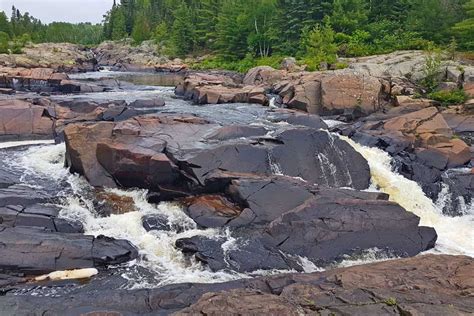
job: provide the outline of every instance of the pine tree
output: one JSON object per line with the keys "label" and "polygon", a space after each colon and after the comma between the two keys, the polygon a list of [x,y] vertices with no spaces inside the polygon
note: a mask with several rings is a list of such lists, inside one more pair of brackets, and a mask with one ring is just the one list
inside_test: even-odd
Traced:
{"label": "pine tree", "polygon": [[465,49],[474,50],[474,0],[470,0],[469,2],[464,5],[465,13],[466,11],[467,18],[456,24],[452,29],[455,35],[458,39],[461,47]]}
{"label": "pine tree", "polygon": [[171,39],[172,49],[176,55],[180,56],[184,56],[192,51],[194,44],[194,27],[192,23],[192,18],[191,13],[186,3],[182,2],[179,6],[175,12],[174,21],[172,26]]}
{"label": "pine tree", "polygon": [[247,10],[245,5],[242,1],[236,0],[224,0],[218,19],[216,35],[216,46],[218,54],[222,57],[231,60],[243,59],[248,51],[247,44],[247,39],[251,29],[251,26]]}
{"label": "pine tree", "polygon": [[135,22],[132,33],[131,35],[134,40],[136,43],[140,43],[151,38],[151,28],[150,23],[147,16],[144,12],[140,12],[135,20]]}
{"label": "pine tree", "polygon": [[10,37],[13,35],[11,25],[6,15],[3,11],[0,11],[0,31],[5,33]]}
{"label": "pine tree", "polygon": [[196,34],[197,45],[201,48],[210,48],[214,45],[216,38],[216,26],[218,21],[218,17],[221,6],[221,0],[202,0],[196,11],[195,36]]}
{"label": "pine tree", "polygon": [[115,40],[119,40],[122,39],[127,36],[125,15],[120,7],[119,7],[115,9],[117,10],[113,10],[111,14],[111,22],[110,22],[112,27],[111,32],[111,39]]}
{"label": "pine tree", "polygon": [[365,0],[334,0],[333,7],[333,11],[331,15],[325,20],[329,22],[334,31],[347,34],[351,34],[362,27],[367,24],[368,18],[368,14],[369,12]]}

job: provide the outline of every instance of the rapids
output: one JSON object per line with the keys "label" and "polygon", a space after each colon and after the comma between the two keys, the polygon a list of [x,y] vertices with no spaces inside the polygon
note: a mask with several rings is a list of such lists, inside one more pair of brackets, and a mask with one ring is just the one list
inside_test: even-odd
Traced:
{"label": "rapids", "polygon": [[[212,238],[227,238],[223,246],[224,253],[234,247],[239,247],[240,240],[232,236],[228,230],[210,229],[198,229],[195,223],[183,211],[180,205],[173,203],[152,204],[147,202],[147,190],[105,190],[110,193],[132,199],[135,209],[131,212],[103,217],[96,211],[94,190],[82,177],[71,174],[64,166],[65,145],[61,144],[54,145],[51,141],[20,142],[0,143],[0,166],[20,175],[22,184],[32,186],[56,199],[62,210],[59,216],[80,221],[84,224],[85,233],[96,236],[101,235],[130,240],[139,250],[140,258],[124,266],[115,267],[115,271],[128,281],[127,288],[151,288],[173,283],[192,282],[204,283],[221,282],[254,276],[293,271],[256,271],[250,274],[243,274],[232,271],[211,272],[199,263],[186,258],[174,245],[177,239],[200,235]],[[435,203],[426,196],[419,185],[394,172],[391,163],[391,157],[379,149],[360,146],[347,138],[343,138],[365,157],[371,169],[372,179],[372,189],[390,194],[391,199],[420,217],[422,225],[434,227],[439,235],[436,247],[432,252],[440,254],[459,254],[474,256],[474,210],[472,205],[464,205],[463,217],[447,217],[441,213],[443,198]],[[271,110],[260,106],[238,104],[197,107],[188,102],[174,98],[172,87],[163,87],[143,86],[133,90],[86,94],[87,98],[98,101],[115,99],[130,102],[137,99],[158,96],[164,98],[167,105],[156,112],[193,113],[222,123],[249,124],[261,126],[275,126],[286,124],[270,122]],[[348,257],[343,262],[326,267],[318,267],[305,258],[299,258],[303,271],[312,272],[337,267],[344,267],[395,258],[378,249],[369,249],[357,257]],[[166,218],[170,231],[146,231],[142,224],[142,218],[148,215],[159,215]],[[321,153],[318,157],[327,167],[326,171],[329,177],[333,171],[334,165]],[[52,98],[64,99],[83,98],[84,94],[77,96],[57,96]],[[272,167],[275,174],[281,174],[281,169],[275,163]],[[88,74],[76,79],[92,79]],[[108,73],[98,73],[97,75],[115,77]],[[147,77],[142,77],[139,82],[143,84]],[[333,125],[339,123],[331,121],[327,125]],[[446,190],[442,193],[446,196],[450,193]]]}

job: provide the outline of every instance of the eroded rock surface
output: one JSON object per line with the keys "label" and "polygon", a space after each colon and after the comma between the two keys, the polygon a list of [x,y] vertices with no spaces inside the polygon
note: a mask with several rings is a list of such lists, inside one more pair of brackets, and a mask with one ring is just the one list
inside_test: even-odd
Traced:
{"label": "eroded rock surface", "polygon": [[28,295],[31,286],[12,286],[0,299],[0,313],[24,315],[34,310],[40,313],[78,315],[90,313],[111,313],[119,315],[140,314],[158,314],[193,315],[197,314],[220,315],[224,314],[282,313],[286,315],[302,315],[326,314],[343,315],[351,314],[376,315],[436,314],[445,315],[467,315],[474,312],[474,305],[470,295],[474,289],[472,271],[474,263],[472,258],[460,256],[427,255],[408,259],[404,259],[309,274],[290,274],[235,281],[219,284],[177,284],[156,289],[142,290],[122,290],[114,288],[112,282],[93,281],[89,284],[70,291],[68,295],[54,298]]}

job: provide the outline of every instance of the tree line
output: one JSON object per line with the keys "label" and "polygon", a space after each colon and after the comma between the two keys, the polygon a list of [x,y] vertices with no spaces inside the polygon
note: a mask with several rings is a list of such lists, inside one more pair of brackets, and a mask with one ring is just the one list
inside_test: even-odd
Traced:
{"label": "tree line", "polygon": [[250,54],[256,57],[267,57],[273,55],[305,56],[309,53],[321,50],[322,45],[326,54],[334,51],[343,56],[358,56],[391,51],[399,49],[420,49],[432,44],[447,45],[455,40],[460,49],[474,49],[474,0],[124,0],[115,4],[105,17],[104,26],[104,38],[114,40],[131,37],[138,43],[144,40],[154,39],[167,49],[167,53],[182,56],[190,54],[215,53],[226,59],[235,60],[244,58]]}
{"label": "tree line", "polygon": [[19,53],[26,43],[31,42],[37,43],[48,42],[66,42],[85,45],[98,45],[103,39],[103,24],[82,23],[76,24],[60,22],[55,22],[48,24],[44,24],[38,19],[32,16],[27,12],[23,13],[13,5],[10,17],[4,12],[0,10],[0,53]]}
{"label": "tree line", "polygon": [[102,25],[61,23],[44,24],[37,19],[13,7],[10,18],[0,11],[0,50],[14,52],[26,42],[69,42],[94,46],[104,40],[119,40],[131,37],[136,44],[146,40],[155,40],[162,54],[177,57],[204,55],[215,56],[213,61],[228,62],[236,61],[253,63],[257,60],[263,60],[267,63],[282,56],[295,56],[314,68],[318,68],[321,62],[334,63],[337,56],[351,57],[388,52],[403,49],[425,49],[434,45],[451,47],[462,50],[474,50],[474,0],[122,0],[113,3],[112,8],[107,12]]}

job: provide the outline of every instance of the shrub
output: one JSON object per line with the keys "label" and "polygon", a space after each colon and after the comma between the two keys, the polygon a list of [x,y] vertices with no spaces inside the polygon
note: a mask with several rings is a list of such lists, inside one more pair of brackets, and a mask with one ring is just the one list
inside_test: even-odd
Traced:
{"label": "shrub", "polygon": [[428,95],[430,98],[439,102],[443,105],[445,106],[450,105],[461,104],[465,102],[468,98],[468,97],[464,91],[465,90],[458,90],[446,91],[444,90],[433,92]]}
{"label": "shrub", "polygon": [[432,91],[437,87],[440,81],[439,77],[441,72],[442,58],[441,51],[437,49],[430,49],[427,53],[425,59],[425,64],[423,70],[424,78],[421,83],[427,88]]}
{"label": "shrub", "polygon": [[229,61],[224,59],[220,57],[214,57],[208,58],[196,64],[192,65],[192,68],[198,70],[202,70],[221,69],[235,71],[242,73],[246,73],[250,69],[254,67],[261,66],[270,66],[277,69],[279,68],[283,58],[282,56],[272,56],[259,58],[255,58],[251,55],[248,54],[244,59],[236,61]]}

